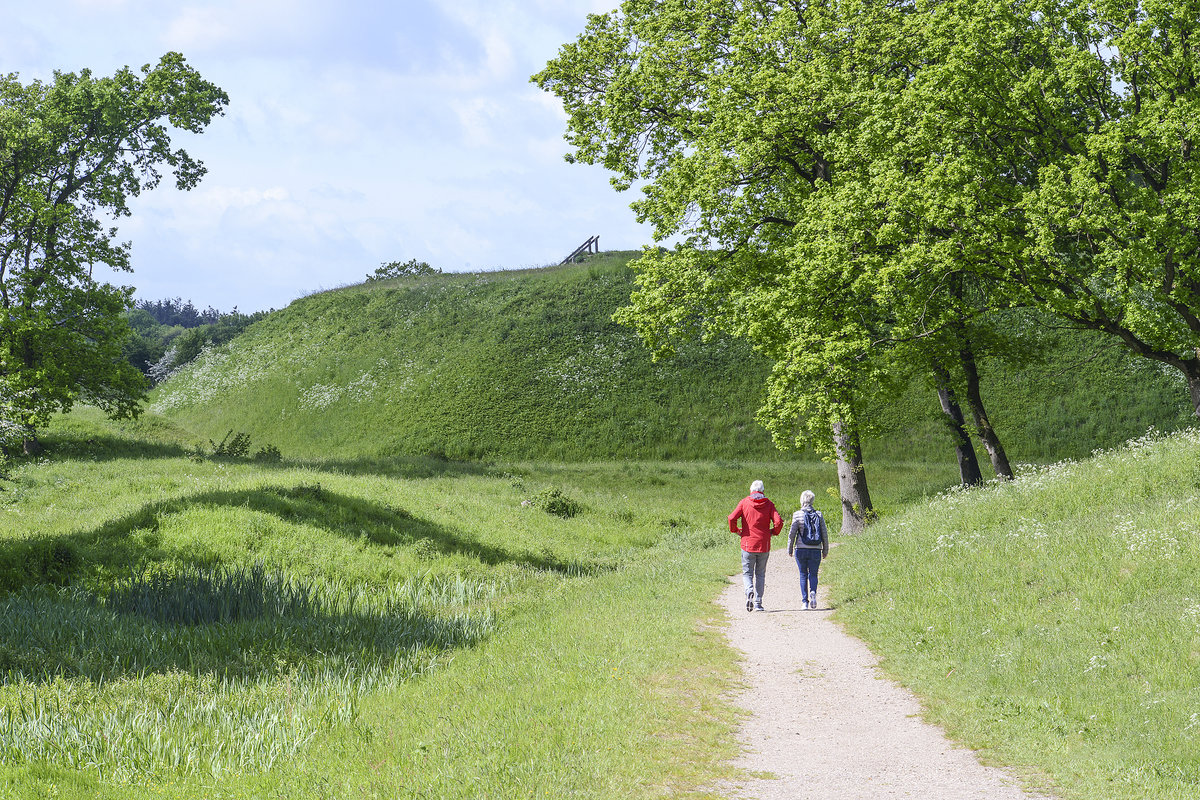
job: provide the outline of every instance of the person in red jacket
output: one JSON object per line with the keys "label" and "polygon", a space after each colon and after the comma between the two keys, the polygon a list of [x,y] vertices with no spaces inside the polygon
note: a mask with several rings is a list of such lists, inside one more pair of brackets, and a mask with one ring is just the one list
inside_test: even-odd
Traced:
{"label": "person in red jacket", "polygon": [[765,610],[762,603],[765,589],[765,572],[770,549],[770,538],[779,534],[782,528],[782,519],[773,503],[765,496],[763,481],[755,480],[751,485],[749,495],[741,501],[728,518],[730,531],[741,536],[742,568],[746,597],[747,611]]}

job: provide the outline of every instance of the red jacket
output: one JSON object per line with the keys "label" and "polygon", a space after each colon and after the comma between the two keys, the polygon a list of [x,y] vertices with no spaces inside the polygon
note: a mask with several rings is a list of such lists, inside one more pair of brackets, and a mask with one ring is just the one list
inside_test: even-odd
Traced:
{"label": "red jacket", "polygon": [[[742,500],[728,518],[730,531],[741,535],[741,549],[747,552],[760,553],[770,551],[770,537],[779,534],[782,528],[782,519],[772,502],[762,492],[755,492]],[[738,525],[739,518],[742,522],[740,531]]]}

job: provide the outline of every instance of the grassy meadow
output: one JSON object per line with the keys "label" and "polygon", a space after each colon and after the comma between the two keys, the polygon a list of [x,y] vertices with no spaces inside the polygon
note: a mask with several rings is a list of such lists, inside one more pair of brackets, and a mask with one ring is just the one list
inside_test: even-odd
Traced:
{"label": "grassy meadow", "polygon": [[0,487],[0,798],[715,798],[739,746],[730,694],[740,677],[713,600],[739,565],[725,517],[756,477],[785,513],[813,488],[836,541],[823,577],[839,619],[881,655],[885,670],[924,698],[929,716],[992,763],[1005,764],[1064,799],[1189,798],[1200,795],[1200,589],[1200,447],[1180,381],[1091,336],[1018,320],[1035,356],[1017,366],[985,362],[985,397],[1019,471],[1018,481],[963,491],[931,389],[916,383],[875,410],[882,433],[866,443],[868,482],[881,520],[862,535],[841,538],[835,470],[808,454],[776,451],[753,419],[767,367],[737,342],[717,342],[656,363],[609,318],[631,289],[624,253],[583,264],[533,271],[383,281],[305,297],[192,363],[155,390],[147,415],[117,424],[86,408],[53,421],[42,456],[5,465]]}
{"label": "grassy meadow", "polygon": [[39,797],[515,797],[713,796],[704,788],[727,773],[736,716],[723,698],[736,670],[711,602],[734,562],[723,520],[752,476],[763,475],[794,505],[804,484],[830,490],[834,476],[825,465],[662,462],[532,463],[459,463],[429,458],[394,460],[387,467],[200,458],[177,430],[157,418],[118,426],[83,410],[54,424],[44,457],[16,465],[1,491],[3,612],[0,616],[0,797]]}
{"label": "grassy meadow", "polygon": [[[737,564],[723,518],[753,476],[762,477],[784,510],[811,486],[837,526],[833,470],[812,462],[455,462],[419,457],[375,466],[201,458],[172,425],[153,418],[117,425],[84,410],[56,422],[45,457],[18,464],[1,485],[3,612],[0,617],[0,797],[130,798],[539,797],[712,797],[737,747],[728,690],[739,678],[713,600]],[[903,464],[879,464],[871,475],[886,515],[867,534],[839,537],[824,573],[838,617],[882,656],[885,670],[923,697],[929,716],[992,763],[1005,764],[1064,799],[1194,797],[1200,774],[1194,739],[1200,729],[1200,600],[1194,577],[1200,569],[1200,434],[1146,437],[1081,461],[1023,467],[1017,482],[945,491],[954,473]]]}

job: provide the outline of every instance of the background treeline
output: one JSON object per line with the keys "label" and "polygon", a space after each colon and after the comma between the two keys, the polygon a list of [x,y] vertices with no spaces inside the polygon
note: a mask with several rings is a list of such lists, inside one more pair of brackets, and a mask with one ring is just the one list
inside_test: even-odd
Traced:
{"label": "background treeline", "polygon": [[[144,311],[159,324],[165,326],[176,326],[184,328],[192,328],[203,325],[216,323],[223,314],[211,305],[202,311],[196,308],[190,299],[185,301],[178,297],[152,301],[142,300],[135,303],[135,310]],[[233,313],[238,312],[235,306]]]}
{"label": "background treeline", "polygon": [[230,341],[254,322],[265,317],[269,312],[260,311],[244,315],[235,306],[231,312],[222,312],[211,306],[199,311],[191,301],[177,297],[151,301],[139,300],[126,315],[132,332],[123,349],[126,360],[155,383],[161,381],[174,370],[196,358],[205,346],[222,344]]}

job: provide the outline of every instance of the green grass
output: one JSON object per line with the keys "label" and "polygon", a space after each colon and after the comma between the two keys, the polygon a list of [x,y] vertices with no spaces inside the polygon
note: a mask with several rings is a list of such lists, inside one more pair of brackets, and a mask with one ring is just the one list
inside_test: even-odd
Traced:
{"label": "green grass", "polygon": [[[373,282],[308,296],[254,324],[236,340],[210,351],[154,391],[152,407],[189,432],[188,446],[246,433],[254,451],[272,445],[288,457],[376,464],[400,457],[450,460],[499,458],[568,461],[626,458],[643,460],[788,459],[812,455],[781,455],[753,419],[762,402],[769,364],[740,339],[682,344],[676,357],[654,363],[632,330],[613,324],[612,313],[628,302],[634,274],[626,265],[635,253],[593,255],[586,263],[531,270],[438,275]],[[1188,393],[1179,375],[1134,356],[1099,334],[1066,331],[1027,315],[1013,315],[1008,331],[1026,344],[1028,359],[1019,365],[982,360],[983,397],[1013,461],[1036,462],[1083,456],[1141,434],[1150,426],[1171,431],[1189,422]],[[867,414],[882,430],[864,443],[868,461],[956,462],[933,388],[916,379],[899,396],[882,398]]]}
{"label": "green grass", "polygon": [[17,464],[0,488],[0,788],[0,797],[127,797],[520,797],[705,796],[712,779],[728,775],[736,714],[723,698],[735,668],[710,601],[737,560],[723,519],[754,477],[763,477],[785,507],[809,486],[827,496],[835,477],[826,465],[772,463],[645,462],[465,464],[417,457],[378,465],[198,460],[178,443],[187,437],[154,419],[118,426],[83,411],[55,423],[45,457]]}
{"label": "green grass", "polygon": [[632,253],[593,257],[589,263],[536,270],[437,275],[375,282],[305,297],[256,324],[236,340],[206,354],[155,391],[152,407],[194,431],[200,441],[219,440],[230,430],[249,433],[256,448],[270,443],[290,457],[360,459],[401,455],[459,459],[489,458],[571,460],[623,457],[647,459],[703,459],[734,451],[761,460],[778,458],[766,433],[752,422],[761,403],[767,367],[744,343],[729,341],[683,347],[678,357],[655,364],[632,331],[613,324],[611,314],[629,299],[633,273],[624,267]]}
{"label": "green grass", "polygon": [[[500,351],[479,349],[464,319],[512,326],[507,336],[548,363],[580,363],[562,338],[563,324],[603,326],[600,311],[528,302],[539,291],[560,299],[617,273],[576,267],[530,273],[554,288],[439,276],[420,282],[307,297],[313,320],[273,316],[173,388],[208,386],[202,399],[117,426],[84,409],[54,422],[45,457],[16,463],[0,493],[0,798],[531,797],[704,797],[730,770],[736,714],[725,698],[737,674],[712,602],[737,562],[724,517],[757,477],[786,514],[810,487],[835,532],[840,524],[834,471],[818,461],[759,457],[755,438],[739,438],[740,411],[711,380],[713,361],[645,396],[625,379],[587,399],[532,394],[539,414],[521,414],[515,383],[487,414],[472,370]],[[892,438],[868,443],[868,478],[883,524],[838,544],[826,575],[843,618],[884,656],[886,668],[925,698],[933,718],[994,761],[1017,765],[1067,798],[1192,797],[1196,789],[1200,595],[1196,589],[1200,445],[1191,437],[1146,442],[1078,464],[1023,468],[1017,483],[941,494],[958,476],[915,385],[890,413]],[[990,387],[1017,452],[1037,452],[1035,438],[1077,456],[1155,417],[1180,424],[1171,377],[1066,336],[1038,375],[1083,362],[1091,370],[1082,389],[1051,383],[1062,404],[1038,394],[1030,372]],[[370,332],[394,305],[389,326],[439,333],[446,355],[410,405],[395,380],[376,398],[362,365],[379,363],[383,336]],[[486,317],[487,303],[403,310],[436,290],[455,299],[463,291],[542,310],[537,322]],[[204,457],[196,446],[233,430],[253,432],[253,447],[280,445],[280,462]],[[299,417],[295,402],[319,384],[337,398]],[[690,455],[687,460],[595,460],[633,452]],[[358,291],[380,306],[363,318],[347,300]],[[533,362],[514,362],[513,373],[538,386]],[[1113,399],[1134,384],[1138,401]],[[635,415],[651,421],[630,438]]]}
{"label": "green grass", "polygon": [[840,547],[830,569],[839,615],[883,657],[885,668],[925,698],[931,717],[991,760],[1020,766],[1049,780],[1058,796],[1073,798],[1178,798],[1200,795],[1200,590],[1200,436],[1194,431],[1168,438],[1152,435],[1087,460],[1025,469],[1018,481],[967,492],[953,491],[915,505]]}
{"label": "green grass", "polygon": [[[824,465],[778,462],[453,463],[430,458],[358,466],[194,460],[159,420],[115,427],[83,412],[58,423],[46,458],[17,465],[0,495],[5,544],[0,571],[6,589],[0,613],[0,796],[73,797],[701,797],[730,770],[736,714],[725,698],[736,673],[712,601],[737,563],[723,518],[755,476],[786,511],[811,487],[838,528],[832,469]],[[865,534],[838,540],[827,576],[840,616],[884,657],[885,668],[924,698],[932,718],[994,762],[1010,764],[1065,798],[1170,798],[1194,795],[1198,774],[1194,737],[1200,729],[1200,599],[1193,580],[1200,563],[1200,437],[1149,438],[1083,462],[1025,469],[1017,482],[942,494],[954,473],[920,464],[878,465],[871,476],[885,520]]]}

